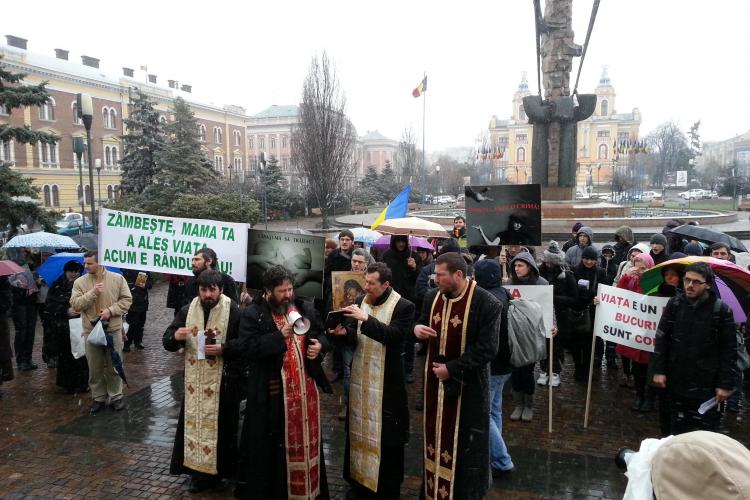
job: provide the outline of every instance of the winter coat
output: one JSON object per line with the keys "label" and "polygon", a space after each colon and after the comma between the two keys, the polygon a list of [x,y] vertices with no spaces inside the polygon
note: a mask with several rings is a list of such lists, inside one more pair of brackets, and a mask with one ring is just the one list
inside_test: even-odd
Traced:
{"label": "winter coat", "polygon": [[152,288],[153,284],[152,276],[150,272],[146,272],[147,279],[145,288],[135,286],[139,271],[135,270],[125,269],[122,271],[123,276],[126,280],[130,289],[133,300],[132,304],[129,310],[132,313],[144,312],[148,310],[149,302],[149,295],[148,290]]}
{"label": "winter coat", "polygon": [[475,272],[474,277],[478,285],[493,295],[502,304],[500,332],[498,343],[498,351],[495,357],[490,364],[491,375],[499,375],[511,373],[513,369],[510,363],[511,353],[508,338],[508,307],[511,297],[509,293],[502,285],[502,281],[500,275],[500,267],[498,262],[492,259],[486,259],[478,262],[475,266]]}
{"label": "winter coat", "polygon": [[615,255],[612,260],[616,268],[624,261],[627,260],[627,255],[630,249],[636,244],[634,234],[631,228],[627,226],[622,226],[615,231],[615,235],[619,237],[619,241],[616,242],[614,246]]}
{"label": "winter coat", "polygon": [[[645,364],[649,363],[650,354],[649,352],[620,344],[616,346],[616,353],[638,363]],[[641,276],[629,273],[625,273],[621,277],[616,286],[618,288],[628,290],[636,293],[643,294],[640,283]]]}
{"label": "winter coat", "polygon": [[395,238],[391,237],[390,249],[385,252],[383,256],[383,262],[389,267],[392,272],[391,286],[405,299],[416,304],[416,294],[415,289],[418,272],[416,268],[412,269],[407,263],[408,258],[412,256],[411,252],[408,246],[402,252],[395,249]]}
{"label": "winter coat", "polygon": [[[520,252],[512,259],[510,263],[511,283],[514,285],[547,285],[549,284],[545,278],[541,277],[536,263],[532,255],[527,252]],[[514,263],[517,261],[522,261],[526,263],[530,266],[531,270],[530,274],[523,278],[518,277],[515,272]]]}
{"label": "winter coat", "polygon": [[592,228],[585,226],[579,229],[578,234],[584,233],[588,235],[589,239],[589,245],[583,245],[578,243],[566,251],[565,260],[569,267],[573,268],[581,263],[583,250],[587,246],[592,246],[594,234]]}
{"label": "winter coat", "polygon": [[714,304],[717,299],[713,292],[709,292],[697,301],[690,301],[681,291],[677,291],[676,295],[669,300],[657,328],[655,343],[655,349],[651,358],[651,367],[654,374],[667,375],[667,391],[681,397],[702,402],[714,396],[716,387],[728,390],[734,389],[736,372],[737,349],[735,327],[732,311],[726,303],[722,304],[718,314],[719,322],[714,321]]}
{"label": "winter coat", "polygon": [[83,330],[84,334],[89,334],[93,327],[90,321],[99,317],[100,308],[108,308],[111,314],[108,328],[108,332],[120,332],[122,327],[122,318],[127,313],[132,302],[132,295],[125,279],[120,275],[103,269],[103,276],[101,280],[104,284],[104,291],[97,297],[94,287],[99,275],[95,277],[90,274],[86,274],[76,279],[73,286],[73,290],[70,300],[70,304],[74,310],[81,312]]}
{"label": "winter coat", "polygon": [[617,273],[613,282],[613,283],[617,283],[622,275],[628,271],[632,267],[631,258],[632,253],[634,249],[639,250],[643,253],[649,253],[650,249],[648,245],[644,243],[640,243],[633,245],[628,252],[624,261],[619,264]]}
{"label": "winter coat", "polygon": [[557,266],[550,268],[547,267],[546,263],[542,263],[539,267],[539,272],[541,277],[547,280],[549,284],[553,286],[553,304],[555,312],[556,323],[561,334],[566,335],[569,328],[568,321],[568,309],[577,303],[578,292],[575,278],[573,272],[567,269],[563,269]]}
{"label": "winter coat", "polygon": [[608,260],[604,257],[604,251],[608,249],[615,251],[615,255],[616,255],[616,251],[613,246],[607,244],[602,247],[602,252],[599,261],[599,266],[604,269],[606,278],[603,284],[610,285],[610,286],[614,284],[614,280],[618,270],[618,264],[616,261],[616,257],[614,257]]}
{"label": "winter coat", "polygon": [[[593,300],[597,293],[599,283],[603,283],[606,278],[604,270],[598,266],[587,268],[582,262],[573,269],[573,273],[575,278],[578,293],[578,297],[572,308],[578,311],[589,308],[593,304]],[[586,280],[589,282],[588,287],[583,287],[578,284],[579,280]]]}

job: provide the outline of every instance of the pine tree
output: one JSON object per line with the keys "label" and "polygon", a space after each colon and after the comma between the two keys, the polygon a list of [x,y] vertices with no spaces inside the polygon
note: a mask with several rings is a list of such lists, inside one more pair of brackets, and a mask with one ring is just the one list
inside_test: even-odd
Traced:
{"label": "pine tree", "polygon": [[159,117],[158,111],[154,109],[153,104],[147,95],[137,89],[135,96],[131,96],[129,118],[124,121],[128,131],[123,137],[123,156],[121,160],[122,176],[122,189],[124,196],[142,194],[150,184],[158,171],[157,158],[163,148],[165,139]]}
{"label": "pine tree", "polygon": [[[280,211],[284,211],[287,205],[287,201],[289,194],[287,190],[281,185],[284,180],[283,174],[279,165],[278,161],[274,156],[270,156],[262,173],[261,183],[266,191],[266,200],[269,210]],[[260,196],[264,195],[261,191]]]}
{"label": "pine tree", "polygon": [[387,161],[380,177],[380,183],[382,196],[387,202],[393,199],[400,190],[394,169],[389,161]]}
{"label": "pine tree", "polygon": [[[45,230],[54,232],[54,221],[51,213],[46,211],[33,201],[22,201],[26,198],[37,199],[39,189],[33,186],[31,180],[12,170],[10,163],[0,161],[0,228],[10,224],[10,236],[14,235],[17,226],[25,222],[41,224]],[[45,83],[27,86],[21,84],[25,74],[15,74],[6,70],[0,63],[0,106],[10,115],[14,109],[30,106],[37,106],[47,103],[49,99]],[[0,146],[12,140],[17,143],[26,144],[35,144],[39,142],[53,144],[60,140],[56,135],[34,130],[27,125],[20,127],[0,123]]]}
{"label": "pine tree", "polygon": [[174,121],[165,127],[167,139],[156,159],[158,170],[151,185],[146,191],[147,208],[154,213],[168,214],[172,204],[181,195],[201,194],[212,191],[217,184],[217,175],[212,164],[201,150],[197,122],[192,111],[182,98],[177,98],[174,103]]}
{"label": "pine tree", "polygon": [[357,191],[357,201],[365,205],[373,205],[381,203],[384,201],[380,188],[381,184],[380,178],[374,167],[370,166],[367,170],[365,177],[360,180]]}

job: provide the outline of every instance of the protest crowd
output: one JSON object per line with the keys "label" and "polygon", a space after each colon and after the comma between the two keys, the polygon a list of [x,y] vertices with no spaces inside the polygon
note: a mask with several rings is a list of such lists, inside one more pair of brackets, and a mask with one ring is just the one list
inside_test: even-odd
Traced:
{"label": "protest crowd", "polygon": [[[410,236],[393,234],[386,249],[373,248],[347,228],[325,241],[321,297],[299,295],[300,269],[316,269],[307,264],[263,263],[257,288],[234,279],[218,265],[223,256],[206,246],[191,256],[192,275],[157,274],[145,267],[111,271],[96,250],[62,263],[55,279],[47,283],[36,270],[43,264],[38,253],[22,252],[15,259],[24,271],[0,278],[0,384],[13,380],[15,371],[38,369],[31,359],[38,318],[44,333],[42,360],[56,372],[56,384],[68,393],[91,393],[90,415],[126,408],[127,352],[158,347],[143,340],[152,287],[157,280],[168,282],[167,307],[174,309],[173,320],[163,333],[162,348],[184,358],[185,391],[169,472],[190,475],[189,492],[198,493],[230,480],[237,499],[329,498],[320,408],[322,398],[333,398],[332,384],[342,383],[337,417],[345,422],[346,440],[343,475],[351,487],[346,498],[399,498],[404,475],[404,449],[413,427],[424,427],[422,498],[482,499],[492,484],[513,473],[516,467],[503,439],[503,406],[513,421],[528,422],[538,418],[533,405],[541,386],[552,390],[562,384],[588,384],[602,376],[616,376],[621,386],[633,390],[632,412],[659,414],[653,438],[701,431],[724,432],[724,420],[740,410],[746,386],[749,296],[719,297],[716,291],[735,290],[721,270],[735,258],[729,244],[692,241],[672,232],[679,222],[670,223],[646,242],[638,242],[627,225],[616,230],[612,244],[595,245],[593,228],[576,223],[568,241],[531,246],[517,225],[518,242],[504,240],[502,245],[468,245],[466,218],[457,215],[450,236],[415,245]],[[419,381],[423,397],[409,403],[406,387]],[[528,293],[549,294],[550,309],[526,297]],[[651,311],[650,302],[632,297],[656,297],[651,316],[638,315],[639,308]],[[629,300],[628,312],[601,317]],[[422,422],[410,422],[410,404],[422,414]],[[562,374],[567,358],[575,368],[569,380]],[[630,326],[652,333],[630,336]],[[424,365],[424,378],[414,376]]]}

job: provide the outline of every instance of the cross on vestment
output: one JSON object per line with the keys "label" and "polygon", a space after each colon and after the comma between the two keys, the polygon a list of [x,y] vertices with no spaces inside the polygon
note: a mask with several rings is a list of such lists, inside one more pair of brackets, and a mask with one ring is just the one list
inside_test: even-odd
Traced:
{"label": "cross on vestment", "polygon": [[452,323],[452,324],[455,329],[458,325],[462,324],[462,320],[460,319],[459,318],[457,314],[449,321]]}

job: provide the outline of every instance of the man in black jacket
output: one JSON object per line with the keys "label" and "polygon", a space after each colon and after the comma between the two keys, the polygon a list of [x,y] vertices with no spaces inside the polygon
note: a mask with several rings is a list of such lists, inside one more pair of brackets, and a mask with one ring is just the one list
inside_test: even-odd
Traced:
{"label": "man in black jacket", "polygon": [[[196,252],[192,259],[192,269],[194,276],[189,279],[185,285],[182,300],[182,306],[190,304],[194,298],[198,296],[198,291],[197,278],[205,269],[217,269],[218,261],[216,252],[206,246]],[[221,273],[222,277],[223,290],[223,294],[230,298],[235,304],[239,304],[239,297],[236,284],[233,278],[227,274]]]}
{"label": "man in black jacket", "polygon": [[152,286],[152,277],[150,272],[145,272],[146,278],[142,282],[138,280],[139,271],[130,269],[123,269],[123,274],[131,291],[133,301],[127,315],[127,322],[129,326],[127,334],[127,338],[124,344],[123,352],[130,352],[132,344],[138,349],[144,349],[143,338],[145,324],[149,303],[149,290]]}
{"label": "man in black jacket", "polygon": [[508,338],[508,305],[511,298],[509,293],[502,285],[500,267],[498,262],[493,259],[484,259],[476,263],[474,267],[474,275],[477,285],[491,293],[502,305],[501,321],[497,354],[490,364],[490,461],[493,477],[501,477],[513,471],[514,466],[502,436],[502,396],[504,384],[511,378],[513,368],[510,363],[511,355]]}
{"label": "man in black jacket", "polygon": [[366,296],[359,304],[345,307],[346,315],[355,321],[347,329],[337,328],[336,333],[348,335],[355,346],[352,368],[347,426],[347,442],[345,454],[344,477],[353,486],[346,498],[400,498],[400,488],[404,474],[404,448],[409,436],[409,417],[405,384],[401,361],[401,348],[404,338],[411,333],[414,315],[414,305],[394,291],[390,286],[391,270],[383,263],[376,263],[369,266],[365,275]]}
{"label": "man in black jacket", "polygon": [[[697,262],[685,267],[684,293],[679,291],[668,303],[660,320],[656,335],[655,349],[650,361],[653,373],[653,382],[656,387],[666,388],[669,398],[671,433],[677,434],[698,430],[717,431],[721,418],[721,408],[734,389],[737,353],[736,335],[733,315],[729,306],[718,299],[711,290],[714,278],[713,272],[706,263]],[[698,413],[699,405],[714,397],[720,403],[703,414]]]}

